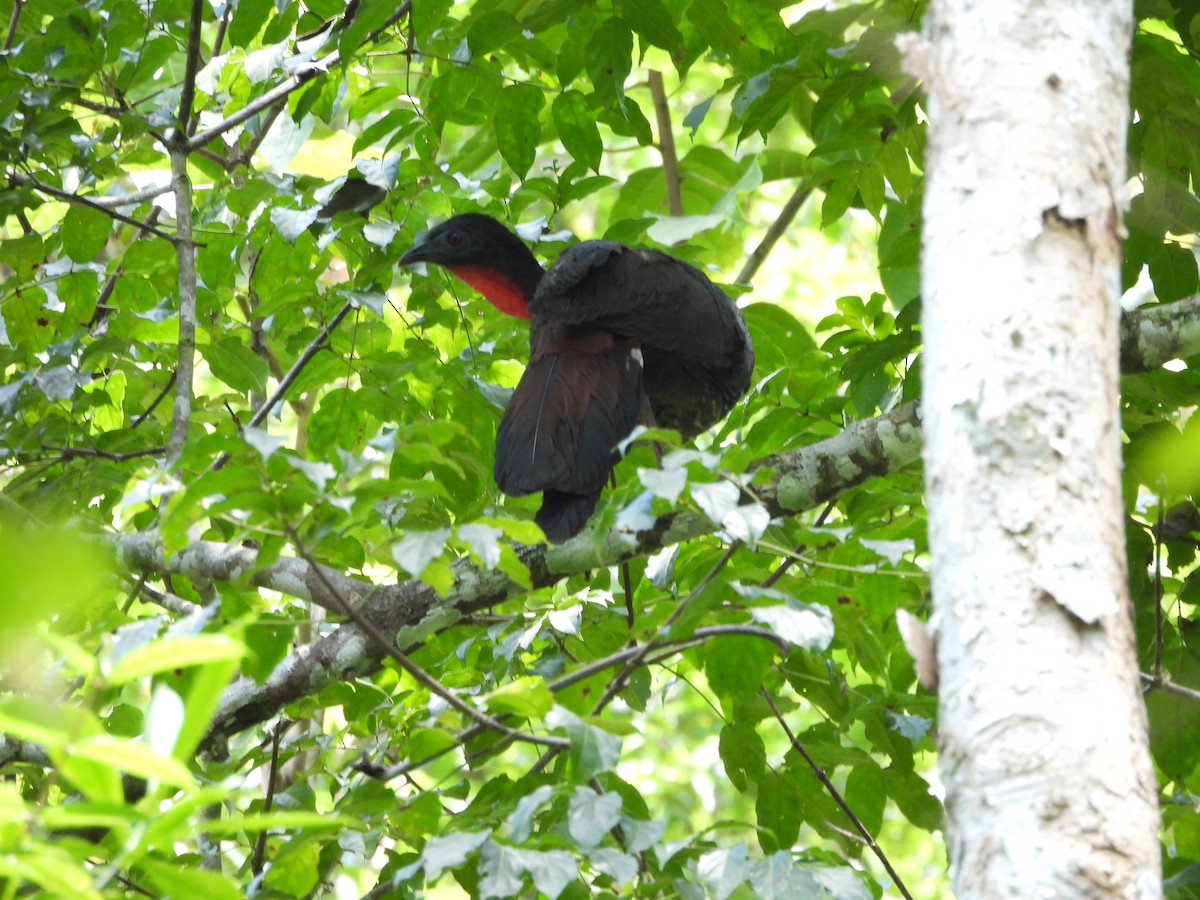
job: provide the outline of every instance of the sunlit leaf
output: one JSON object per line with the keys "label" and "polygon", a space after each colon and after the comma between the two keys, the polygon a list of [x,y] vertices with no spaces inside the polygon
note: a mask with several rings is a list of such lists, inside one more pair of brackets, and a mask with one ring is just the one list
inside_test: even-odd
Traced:
{"label": "sunlit leaf", "polygon": [[617,825],[620,819],[621,799],[617,793],[605,793],[599,794],[587,787],[577,787],[574,793],[571,797],[567,823],[571,835],[582,847],[589,848],[597,846],[611,828]]}

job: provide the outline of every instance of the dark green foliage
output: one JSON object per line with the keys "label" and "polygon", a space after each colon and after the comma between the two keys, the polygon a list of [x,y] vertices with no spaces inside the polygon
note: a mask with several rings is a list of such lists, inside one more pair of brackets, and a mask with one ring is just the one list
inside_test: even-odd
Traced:
{"label": "dark green foliage", "polygon": [[[766,0],[641,0],[415,4],[394,23],[397,4],[363,0],[347,22],[344,3],[242,1],[204,12],[193,135],[289,82],[292,92],[192,153],[198,367],[185,450],[165,469],[178,359],[180,288],[177,248],[139,223],[176,235],[164,144],[175,127],[185,69],[189,3],[31,0],[16,11],[0,66],[0,157],[6,160],[0,299],[0,648],[5,661],[0,734],[29,743],[6,763],[0,834],[5,887],[80,898],[125,897],[134,889],[181,897],[301,897],[331,890],[404,897],[455,884],[472,896],[878,897],[896,890],[812,767],[823,770],[919,897],[942,892],[941,806],[933,794],[936,698],[919,685],[895,624],[896,610],[927,615],[928,565],[920,471],[898,470],[842,493],[833,507],[771,522],[752,496],[770,477],[758,460],[816,442],[918,395],[920,210],[925,136],[921,91],[901,73],[893,37],[919,25],[924,4],[866,3],[798,13]],[[460,700],[522,732],[570,742],[557,756],[481,728],[393,660],[321,675],[263,722],[208,734],[227,685],[262,692],[302,659],[294,650],[345,626],[299,596],[255,586],[255,572],[299,556],[382,587],[417,578],[446,594],[464,559],[526,588],[542,576],[513,542],[536,543],[535,498],[501,498],[491,479],[495,424],[529,353],[526,325],[501,316],[444,273],[397,274],[393,262],[430,223],[473,209],[522,226],[545,262],[568,245],[563,231],[669,248],[739,294],[758,354],[752,390],[715,433],[656,462],[649,448],[635,445],[598,512],[602,529],[681,509],[708,517],[710,534],[632,559],[629,590],[617,569],[567,559],[562,580],[465,614],[442,606],[388,636]],[[1146,274],[1160,304],[1200,291],[1189,235],[1199,231],[1200,76],[1192,5],[1175,3],[1173,21],[1147,20],[1133,44],[1132,172],[1141,188],[1126,217],[1125,286]],[[1155,623],[1152,509],[1196,497],[1198,379],[1190,367],[1124,379],[1130,569],[1143,671],[1152,668],[1159,633],[1166,676],[1197,689],[1195,530],[1174,532],[1164,548],[1166,621]],[[1162,780],[1170,896],[1195,897],[1200,843],[1195,698],[1151,693],[1152,747]],[[211,541],[245,553],[246,565],[218,576],[111,569],[105,536],[153,532],[169,554]],[[783,243],[742,286],[738,273],[792,192],[808,198]],[[346,304],[352,308],[256,428],[248,420]],[[670,217],[656,103],[673,122],[681,218]],[[347,175],[373,187],[369,209],[318,216]],[[629,640],[666,642],[627,669]],[[649,69],[665,72],[666,98],[646,87]],[[383,783],[358,770],[404,765]],[[301,37],[329,21],[325,44]]]}

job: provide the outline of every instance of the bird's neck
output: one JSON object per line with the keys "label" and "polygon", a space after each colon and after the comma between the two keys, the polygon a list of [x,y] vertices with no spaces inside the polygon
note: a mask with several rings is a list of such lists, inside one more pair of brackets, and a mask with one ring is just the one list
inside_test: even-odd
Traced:
{"label": "bird's neck", "polygon": [[486,265],[467,265],[450,267],[454,275],[478,291],[501,312],[514,317],[526,319],[530,317],[528,306],[544,273],[542,268],[532,254],[526,251],[527,255],[506,259],[503,268]]}

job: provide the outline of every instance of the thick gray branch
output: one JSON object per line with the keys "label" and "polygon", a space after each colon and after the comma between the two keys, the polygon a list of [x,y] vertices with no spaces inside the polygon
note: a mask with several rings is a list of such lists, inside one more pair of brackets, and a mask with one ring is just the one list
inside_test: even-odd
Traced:
{"label": "thick gray branch", "polygon": [[1172,359],[1189,357],[1200,353],[1200,294],[1173,303],[1136,309],[1122,317],[1120,335],[1120,361],[1122,374],[1129,374],[1156,369]]}
{"label": "thick gray branch", "polygon": [[[245,581],[339,611],[338,601],[325,585],[362,609],[369,620],[386,635],[417,623],[437,605],[465,612],[492,606],[524,590],[499,572],[483,571],[465,559],[455,563],[456,584],[445,599],[417,580],[378,587],[323,566],[321,579],[304,560],[284,556],[258,569],[256,551],[244,547],[198,541],[166,560],[157,539],[140,533],[111,539],[124,563],[134,570],[156,574],[173,574],[211,581]],[[922,448],[918,404],[907,404],[879,417],[855,423],[836,436],[799,449],[764,459],[761,464],[775,470],[769,483],[758,487],[760,497],[772,515],[790,515],[819,505],[872,478],[894,472],[918,459]],[[378,654],[357,628],[349,623],[288,656],[261,687],[248,677],[237,680],[225,691],[213,728],[213,738],[229,735],[275,715],[285,705],[333,683],[368,673],[378,666]],[[563,576],[617,564],[717,530],[706,518],[682,511],[661,518],[653,530],[635,536],[617,531],[584,535],[563,545],[517,548],[535,588],[550,585]],[[1200,328],[1180,321],[1200,318],[1200,300],[1194,299],[1127,315],[1122,327],[1122,345],[1127,346],[1147,334],[1175,334],[1173,340],[1160,340],[1129,365],[1133,372],[1151,363],[1200,352]]]}

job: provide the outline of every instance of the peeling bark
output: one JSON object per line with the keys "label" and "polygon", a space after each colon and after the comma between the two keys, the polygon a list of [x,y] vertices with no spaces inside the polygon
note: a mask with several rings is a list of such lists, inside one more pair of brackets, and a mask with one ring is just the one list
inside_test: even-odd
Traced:
{"label": "peeling bark", "polygon": [[1118,389],[1119,346],[1129,346],[1128,362],[1144,364],[1171,351],[1150,317],[1119,340],[1120,244],[1132,7],[1126,3],[935,0],[924,25],[930,120],[924,217],[923,292],[925,459],[940,698],[939,763],[946,790],[947,832],[955,891],[959,897],[1158,897],[1161,892],[1156,785],[1149,758],[1126,582]]}

